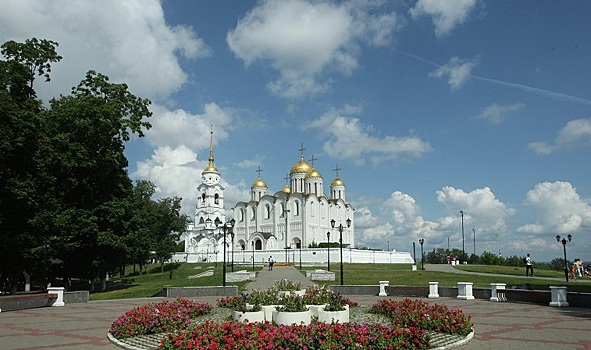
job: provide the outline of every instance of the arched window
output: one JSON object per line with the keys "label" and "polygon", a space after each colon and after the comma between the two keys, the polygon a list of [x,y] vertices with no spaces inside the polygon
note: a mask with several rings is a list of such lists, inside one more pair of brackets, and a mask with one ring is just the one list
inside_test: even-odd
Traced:
{"label": "arched window", "polygon": [[299,201],[295,201],[294,204],[294,216],[299,216],[300,209],[300,205]]}
{"label": "arched window", "polygon": [[204,193],[203,192],[201,197],[202,199],[203,204],[205,201],[206,194]]}
{"label": "arched window", "polygon": [[201,224],[201,225],[205,223],[204,219],[202,216],[199,220],[199,224]]}
{"label": "arched window", "polygon": [[214,202],[215,204],[219,204],[219,194],[216,193],[214,196]]}
{"label": "arched window", "polygon": [[265,204],[264,214],[264,218],[267,219],[271,218],[270,217],[271,209],[269,204]]}

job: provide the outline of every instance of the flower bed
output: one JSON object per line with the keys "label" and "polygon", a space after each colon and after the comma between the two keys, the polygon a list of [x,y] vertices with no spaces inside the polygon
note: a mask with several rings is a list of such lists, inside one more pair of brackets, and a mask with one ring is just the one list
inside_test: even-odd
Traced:
{"label": "flower bed", "polygon": [[357,324],[353,323],[335,324],[313,323],[309,325],[278,326],[268,323],[239,323],[235,322],[215,323],[206,322],[198,325],[194,329],[176,335],[170,334],[162,341],[161,348],[165,350],[182,349],[314,349],[347,349],[352,348],[375,349],[428,349],[428,341],[426,332],[414,327],[407,329],[397,329],[383,325]]}
{"label": "flower bed", "polygon": [[460,335],[464,336],[469,334],[472,330],[473,326],[469,315],[464,315],[461,310],[450,310],[447,306],[438,304],[430,305],[419,300],[405,299],[401,301],[387,300],[382,300],[373,305],[370,312],[384,315],[391,319],[396,326],[401,327],[416,327],[441,333]]}
{"label": "flower bed", "polygon": [[135,336],[177,331],[184,329],[190,324],[192,319],[208,313],[212,310],[212,306],[206,303],[198,303],[185,299],[180,298],[173,301],[164,301],[157,303],[140,306],[128,311],[113,322],[109,331],[111,335],[118,339]]}

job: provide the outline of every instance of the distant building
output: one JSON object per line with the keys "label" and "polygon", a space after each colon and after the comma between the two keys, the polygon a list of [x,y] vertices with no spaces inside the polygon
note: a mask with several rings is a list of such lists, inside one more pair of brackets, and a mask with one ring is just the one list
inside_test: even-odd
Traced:
{"label": "distant building", "polygon": [[343,247],[353,247],[355,242],[354,225],[354,210],[350,203],[346,202],[345,184],[338,174],[339,168],[335,168],[336,178],[331,182],[329,197],[324,192],[323,177],[317,169],[305,160],[302,147],[300,160],[294,164],[287,178],[290,182],[281,190],[271,195],[265,182],[261,179],[259,170],[259,177],[252,183],[250,202],[238,202],[233,209],[236,250],[253,250],[294,249],[313,247],[319,244],[328,242],[327,232],[330,232],[330,243],[339,242],[339,231],[331,227],[331,220],[335,220],[335,226],[343,225]]}

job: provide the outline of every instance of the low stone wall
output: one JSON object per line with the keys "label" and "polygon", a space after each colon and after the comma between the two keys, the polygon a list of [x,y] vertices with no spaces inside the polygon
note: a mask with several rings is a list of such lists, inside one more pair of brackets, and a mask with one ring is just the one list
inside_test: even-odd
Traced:
{"label": "low stone wall", "polygon": [[376,285],[349,285],[343,286],[337,285],[333,285],[328,287],[333,291],[345,295],[378,295],[380,286]]}
{"label": "low stone wall", "polygon": [[162,295],[163,297],[172,298],[187,298],[205,296],[221,296],[238,295],[238,286],[208,286],[206,287],[172,287],[164,288]]}
{"label": "low stone wall", "polygon": [[335,273],[330,271],[320,270],[316,270],[312,271],[307,271],[305,275],[314,281],[334,281],[335,279]]}
{"label": "low stone wall", "polygon": [[4,296],[0,297],[0,312],[10,311],[37,308],[51,306],[55,302],[57,298],[57,294],[40,293],[38,294],[30,294],[14,295]]}
{"label": "low stone wall", "polygon": [[70,292],[64,292],[63,296],[63,300],[66,305],[68,304],[79,303],[87,303],[89,300],[89,291],[74,291]]}

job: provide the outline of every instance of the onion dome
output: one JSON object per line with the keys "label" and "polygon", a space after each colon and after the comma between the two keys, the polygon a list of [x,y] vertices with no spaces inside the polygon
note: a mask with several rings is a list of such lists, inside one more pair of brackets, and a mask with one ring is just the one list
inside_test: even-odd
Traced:
{"label": "onion dome", "polygon": [[267,186],[265,182],[259,177],[258,179],[254,181],[251,187],[251,188],[260,187],[267,188]]}
{"label": "onion dome", "polygon": [[344,182],[343,181],[343,180],[338,177],[336,178],[331,182],[331,186],[345,186]]}
{"label": "onion dome", "polygon": [[312,171],[306,174],[306,178],[322,178],[322,175],[314,168],[312,168]]}
{"label": "onion dome", "polygon": [[291,192],[291,190],[288,184],[287,183],[281,191],[285,193],[290,194]]}
{"label": "onion dome", "polygon": [[313,170],[313,167],[307,162],[302,157],[299,162],[296,163],[291,169],[290,174],[298,173],[302,173],[307,174]]}

